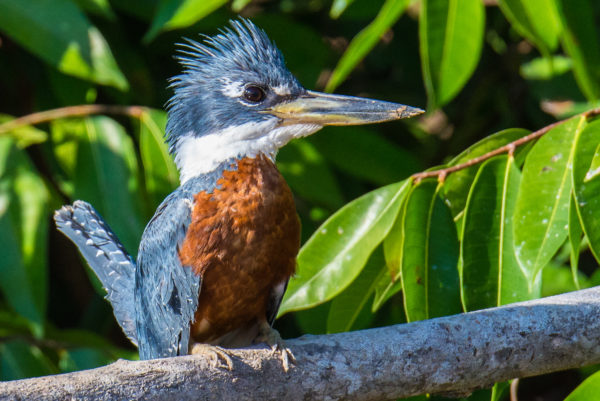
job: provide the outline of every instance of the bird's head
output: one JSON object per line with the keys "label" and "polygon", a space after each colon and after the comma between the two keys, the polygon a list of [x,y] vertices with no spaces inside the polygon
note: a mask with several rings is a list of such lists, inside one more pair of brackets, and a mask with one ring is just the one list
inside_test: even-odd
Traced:
{"label": "bird's head", "polygon": [[231,28],[224,29],[220,35],[205,38],[203,44],[190,40],[183,44],[178,59],[184,68],[183,73],[173,78],[171,86],[175,92],[168,106],[167,140],[181,174],[182,183],[193,177],[212,171],[225,161],[262,154],[274,158],[276,151],[293,139],[310,135],[326,125],[354,125],[394,120],[420,114],[422,110],[399,104],[354,97],[318,93],[304,89],[286,67],[281,53],[262,30],[248,20],[231,21]]}

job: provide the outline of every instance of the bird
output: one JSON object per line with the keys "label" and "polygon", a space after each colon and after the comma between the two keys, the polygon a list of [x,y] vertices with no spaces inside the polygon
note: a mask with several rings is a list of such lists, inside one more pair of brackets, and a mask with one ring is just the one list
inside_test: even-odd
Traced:
{"label": "bird", "polygon": [[300,224],[292,193],[275,164],[277,151],[292,140],[310,135],[327,125],[355,125],[396,120],[421,114],[424,110],[400,104],[350,96],[321,93],[305,89],[287,68],[282,54],[264,31],[247,19],[238,18],[213,37],[204,36],[200,41],[187,39],[180,45],[177,57],[183,71],[169,82],[174,94],[167,104],[166,142],[180,173],[180,184],[159,206],[142,234],[136,259],[129,255],[107,223],[89,203],[79,200],[56,211],[54,217],[58,229],[74,243],[103,285],[117,321],[130,341],[138,347],[140,360],[186,355],[203,346],[226,348],[244,347],[261,342],[281,344],[272,326],[289,280],[294,275],[300,244]]}

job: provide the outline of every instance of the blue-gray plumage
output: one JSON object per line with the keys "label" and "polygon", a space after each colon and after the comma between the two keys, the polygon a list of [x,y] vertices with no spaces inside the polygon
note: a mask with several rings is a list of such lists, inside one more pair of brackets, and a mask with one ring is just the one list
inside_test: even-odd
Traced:
{"label": "blue-gray plumage", "polygon": [[201,43],[189,40],[182,47],[179,60],[185,70],[170,83],[175,92],[168,105],[167,141],[180,173],[181,185],[162,202],[142,235],[136,264],[127,254],[116,237],[89,204],[79,200],[54,214],[57,225],[77,246],[106,289],[117,320],[126,334],[138,348],[142,359],[188,354],[196,342],[227,346],[242,346],[271,338],[268,333],[289,279],[295,268],[295,258],[299,248],[299,225],[291,192],[274,164],[277,151],[291,140],[312,134],[325,125],[350,125],[393,120],[419,114],[421,110],[398,104],[353,97],[318,93],[304,89],[287,69],[281,54],[265,33],[247,20],[231,21],[231,28]]}
{"label": "blue-gray plumage", "polygon": [[116,236],[91,205],[82,201],[75,201],[72,206],[65,206],[56,212],[54,217],[58,229],[74,242],[101,282],[107,293],[106,298],[113,306],[114,315],[128,338],[137,346],[137,337],[135,327],[135,304],[131,295],[134,290],[134,282],[135,264]]}
{"label": "blue-gray plumage", "polygon": [[135,278],[135,311],[138,346],[141,360],[188,354],[190,325],[194,318],[202,279],[189,268],[183,268],[179,258],[178,251],[184,239],[191,220],[191,206],[194,201],[194,195],[203,191],[211,193],[223,171],[231,163],[225,163],[212,173],[190,179],[167,197],[158,208],[144,231],[139,248]]}

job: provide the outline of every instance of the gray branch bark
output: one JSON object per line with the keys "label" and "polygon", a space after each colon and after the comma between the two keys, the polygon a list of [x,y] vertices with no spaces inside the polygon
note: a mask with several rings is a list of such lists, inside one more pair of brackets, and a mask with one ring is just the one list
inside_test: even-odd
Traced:
{"label": "gray branch bark", "polygon": [[287,373],[283,371],[278,355],[265,348],[230,350],[235,368],[231,371],[216,365],[209,358],[190,356],[148,361],[120,361],[101,368],[73,373],[0,383],[0,399],[55,400],[75,399],[94,400],[128,399],[163,400],[386,400],[426,393],[466,394],[476,389],[488,387],[496,382],[518,377],[526,377],[600,362],[600,287],[508,306],[407,324],[340,334],[303,337],[285,342],[298,361]]}

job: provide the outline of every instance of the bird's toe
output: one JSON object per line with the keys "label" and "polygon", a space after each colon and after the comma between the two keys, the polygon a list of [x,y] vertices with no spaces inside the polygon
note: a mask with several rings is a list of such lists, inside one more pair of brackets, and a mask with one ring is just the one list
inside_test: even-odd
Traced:
{"label": "bird's toe", "polygon": [[[191,348],[191,355],[202,355],[208,358],[211,362],[211,366],[215,368],[219,368],[223,367],[230,371],[233,370],[233,361],[231,357],[226,350],[220,347],[202,343],[195,343]],[[221,365],[220,361],[224,361],[225,365]]]}

